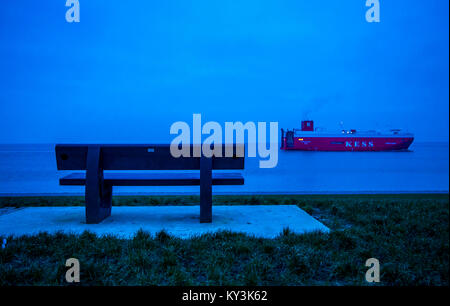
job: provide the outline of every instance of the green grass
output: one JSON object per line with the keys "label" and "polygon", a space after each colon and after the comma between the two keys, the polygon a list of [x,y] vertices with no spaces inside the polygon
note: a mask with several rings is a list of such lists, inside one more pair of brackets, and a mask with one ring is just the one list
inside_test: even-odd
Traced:
{"label": "green grass", "polygon": [[[371,257],[379,258],[381,269],[381,285],[449,285],[449,195],[302,195],[214,196],[214,205],[242,205],[293,204],[299,206],[331,228],[331,233],[294,234],[287,229],[276,239],[263,239],[227,232],[205,235],[185,240],[173,237],[162,231],[154,236],[141,231],[131,240],[118,239],[112,236],[100,237],[86,231],[83,235],[47,234],[7,238],[7,247],[0,250],[0,285],[65,285],[65,259],[72,257],[79,258],[81,266],[81,285],[369,285],[365,281],[365,260]],[[8,198],[0,198],[0,207],[49,206],[84,205],[83,197],[38,197]],[[152,196],[148,197],[114,197],[114,205],[197,205],[198,196]]]}

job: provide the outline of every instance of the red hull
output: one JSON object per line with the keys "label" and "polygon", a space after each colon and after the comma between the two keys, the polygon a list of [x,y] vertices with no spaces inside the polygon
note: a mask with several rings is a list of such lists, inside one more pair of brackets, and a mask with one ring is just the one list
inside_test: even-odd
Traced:
{"label": "red hull", "polygon": [[407,150],[413,141],[414,137],[357,137],[353,136],[333,137],[327,137],[315,136],[313,137],[294,137],[293,142],[287,143],[286,138],[282,138],[282,145],[281,149],[286,150],[320,151],[384,151],[403,150]]}

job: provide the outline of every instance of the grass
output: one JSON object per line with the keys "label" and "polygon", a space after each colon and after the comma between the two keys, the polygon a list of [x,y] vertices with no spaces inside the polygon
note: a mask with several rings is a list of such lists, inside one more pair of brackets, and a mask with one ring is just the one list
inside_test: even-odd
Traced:
{"label": "grass", "polygon": [[[209,234],[185,240],[176,238],[163,231],[153,236],[140,230],[132,240],[119,239],[112,236],[100,237],[88,232],[78,235],[68,235],[60,233],[52,235],[44,233],[35,236],[7,237],[7,247],[0,250],[0,285],[65,285],[65,259],[72,257],[79,258],[81,267],[81,285],[369,285],[365,280],[365,261],[372,257],[379,259],[381,268],[380,285],[449,285],[449,195],[417,194],[419,195],[302,195],[214,196],[214,205],[241,205],[296,204],[332,229],[330,234],[316,233],[297,235],[287,229],[275,239],[262,239],[229,232]],[[39,197],[9,198],[0,198],[0,207],[51,206],[84,205],[83,197]],[[148,197],[114,197],[114,205],[193,205],[199,201],[197,196],[152,196]]]}

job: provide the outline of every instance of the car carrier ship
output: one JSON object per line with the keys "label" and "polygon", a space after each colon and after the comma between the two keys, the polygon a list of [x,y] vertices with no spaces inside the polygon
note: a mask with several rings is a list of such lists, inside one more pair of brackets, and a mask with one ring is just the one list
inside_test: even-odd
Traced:
{"label": "car carrier ship", "polygon": [[384,133],[376,131],[358,131],[354,129],[333,133],[324,132],[319,129],[314,129],[314,122],[310,120],[301,121],[301,129],[285,130],[281,129],[282,142],[281,143],[281,149],[286,150],[321,151],[392,151],[407,150],[414,139],[414,134],[403,132],[399,129],[393,129]]}

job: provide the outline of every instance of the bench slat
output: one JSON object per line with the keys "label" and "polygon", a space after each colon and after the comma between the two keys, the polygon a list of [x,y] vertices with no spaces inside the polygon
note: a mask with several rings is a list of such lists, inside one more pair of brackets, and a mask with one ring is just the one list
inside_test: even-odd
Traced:
{"label": "bench slat", "polygon": [[[194,186],[200,184],[200,173],[121,173],[106,173],[104,173],[104,183],[116,186]],[[212,173],[212,185],[244,185],[244,179],[241,173]],[[86,181],[86,177],[85,173],[72,173],[60,179],[60,185],[85,185]]]}
{"label": "bench slat", "polygon": [[[104,170],[200,170],[200,157],[173,157],[170,152],[170,145],[140,144],[142,145],[100,145],[101,155],[101,168]],[[89,145],[77,145],[65,144],[55,146],[57,165],[58,170],[86,170],[87,153]],[[222,157],[214,157],[213,162],[212,169],[222,170],[244,169],[244,156],[240,157],[225,157],[226,147],[231,148],[236,152],[238,147],[244,150],[244,145],[223,145],[221,148],[223,153]],[[192,156],[194,148],[191,144],[190,151]]]}

